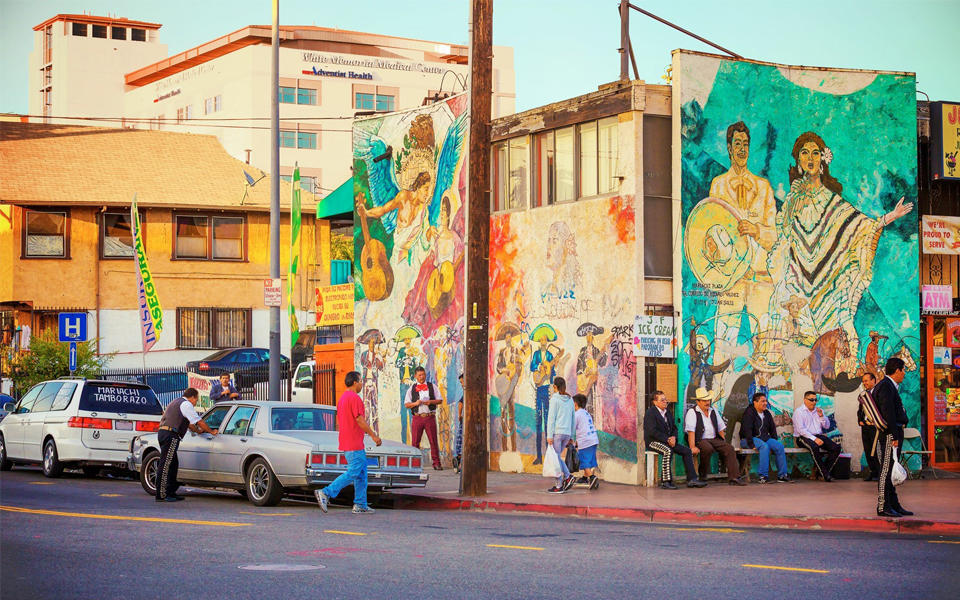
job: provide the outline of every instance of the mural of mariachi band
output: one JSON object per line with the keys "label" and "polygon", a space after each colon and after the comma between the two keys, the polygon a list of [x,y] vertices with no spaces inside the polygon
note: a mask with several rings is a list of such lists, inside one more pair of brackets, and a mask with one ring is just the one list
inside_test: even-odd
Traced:
{"label": "mural of mariachi band", "polygon": [[457,416],[456,405],[462,394],[457,377],[462,372],[464,223],[466,188],[464,161],[468,128],[467,97],[463,94],[432,105],[355,122],[353,133],[353,159],[355,206],[355,299],[356,363],[363,376],[363,397],[370,422],[382,437],[411,442],[411,417],[402,400],[414,382],[415,369],[423,367],[443,400],[436,413],[441,460],[449,465]]}
{"label": "mural of mariachi band", "polygon": [[679,358],[681,387],[688,400],[697,387],[708,390],[729,422],[737,422],[753,391],[766,391],[779,426],[787,426],[805,391],[813,390],[837,427],[831,434],[843,438],[845,449],[858,457],[861,447],[855,414],[861,374],[879,374],[887,357],[900,356],[911,370],[900,389],[911,424],[919,423],[919,380],[915,359],[919,356],[918,255],[916,184],[915,80],[911,74],[795,68],[678,51],[674,55],[674,118],[680,118],[679,159],[673,163],[681,169],[683,353]]}

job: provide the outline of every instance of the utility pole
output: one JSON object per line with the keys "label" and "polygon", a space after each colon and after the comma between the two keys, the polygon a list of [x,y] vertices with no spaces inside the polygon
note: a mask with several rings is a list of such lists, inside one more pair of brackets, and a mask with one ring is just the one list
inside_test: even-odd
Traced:
{"label": "utility pole", "polygon": [[470,68],[471,74],[469,90],[470,106],[470,123],[468,155],[468,206],[466,222],[467,243],[466,276],[466,325],[464,363],[464,437],[463,464],[460,491],[463,496],[485,496],[488,464],[487,439],[487,397],[489,258],[490,189],[490,143],[492,88],[492,30],[493,0],[471,0]]}
{"label": "utility pole", "polygon": [[[270,131],[271,141],[271,196],[269,225],[270,263],[270,277],[275,280],[280,278],[280,208],[279,128],[279,0],[272,0],[272,46],[271,69],[271,127]],[[276,401],[281,400],[280,382],[280,306],[271,306],[269,316],[269,400]]]}
{"label": "utility pole", "polygon": [[630,5],[627,0],[621,0],[619,6],[621,30],[620,39],[621,39],[619,51],[620,55],[620,80],[628,80],[629,76],[628,72],[629,62],[628,49],[632,54],[632,48],[630,48],[629,27],[629,13]]}

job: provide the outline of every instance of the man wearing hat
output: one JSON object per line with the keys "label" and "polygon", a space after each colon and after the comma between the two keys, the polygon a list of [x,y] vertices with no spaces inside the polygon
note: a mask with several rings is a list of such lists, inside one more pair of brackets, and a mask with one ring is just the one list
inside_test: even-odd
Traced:
{"label": "man wearing hat", "polygon": [[744,486],[748,483],[739,474],[740,469],[735,450],[725,439],[725,424],[722,418],[711,406],[713,398],[711,393],[704,388],[700,387],[695,390],[693,398],[696,402],[696,406],[686,412],[684,428],[692,454],[700,456],[699,471],[700,480],[705,480],[710,467],[710,458],[714,452],[718,452],[725,462],[730,484]]}

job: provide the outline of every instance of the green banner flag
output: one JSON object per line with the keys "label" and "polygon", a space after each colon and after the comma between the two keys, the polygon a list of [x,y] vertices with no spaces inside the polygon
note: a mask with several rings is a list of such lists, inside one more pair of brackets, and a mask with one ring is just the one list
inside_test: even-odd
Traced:
{"label": "green banner flag", "polygon": [[299,167],[295,165],[292,181],[291,216],[290,269],[288,279],[288,306],[291,334],[291,349],[296,343],[299,336],[299,328],[296,313],[296,305],[294,297],[295,283],[299,264],[300,252],[301,208]]}
{"label": "green banner flag", "polygon": [[136,204],[136,194],[132,201],[130,214],[132,239],[137,267],[136,271],[138,287],[139,320],[141,327],[143,352],[148,352],[158,340],[159,335],[163,328],[163,319],[162,310],[147,261],[139,215]]}

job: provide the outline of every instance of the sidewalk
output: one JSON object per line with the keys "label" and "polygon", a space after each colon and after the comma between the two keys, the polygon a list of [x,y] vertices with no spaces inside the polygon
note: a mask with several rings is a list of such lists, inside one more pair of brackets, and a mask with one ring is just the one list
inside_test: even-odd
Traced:
{"label": "sidewalk", "polygon": [[601,482],[599,489],[592,491],[577,487],[561,495],[545,493],[551,482],[538,475],[488,472],[488,494],[481,498],[458,496],[459,476],[451,470],[431,473],[427,488],[392,492],[396,507],[427,510],[470,510],[618,519],[658,523],[680,523],[717,526],[771,527],[797,529],[862,531],[960,536],[960,478],[909,480],[898,489],[899,497],[906,508],[915,512],[915,516],[901,519],[876,518],[877,483],[855,479],[828,483],[803,480],[788,484],[752,484],[746,487],[729,486],[724,480],[702,489],[681,488],[675,491]]}

